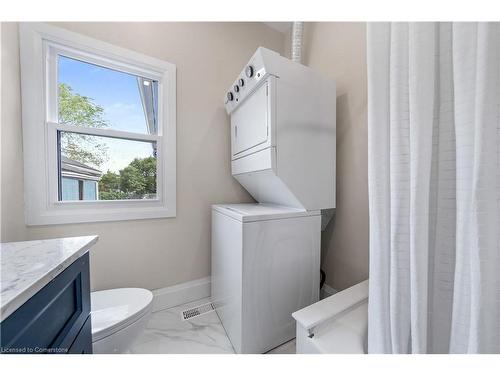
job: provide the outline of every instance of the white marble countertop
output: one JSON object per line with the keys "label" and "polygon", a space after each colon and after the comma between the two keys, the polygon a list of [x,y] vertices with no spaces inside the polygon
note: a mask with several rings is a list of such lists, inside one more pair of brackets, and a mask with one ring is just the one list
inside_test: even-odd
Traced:
{"label": "white marble countertop", "polygon": [[1,271],[0,286],[0,322],[5,319],[77,259],[87,252],[91,246],[97,242],[99,236],[74,237],[31,241],[4,243],[0,244]]}

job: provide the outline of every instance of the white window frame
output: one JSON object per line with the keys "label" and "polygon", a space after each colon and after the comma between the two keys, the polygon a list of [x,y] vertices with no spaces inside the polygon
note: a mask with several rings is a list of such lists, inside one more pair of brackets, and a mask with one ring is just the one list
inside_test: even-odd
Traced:
{"label": "white window frame", "polygon": [[[27,225],[42,225],[175,217],[176,213],[176,65],[53,26],[42,23],[20,23],[20,44],[24,169],[25,219]],[[153,141],[157,143],[157,198],[140,200],[82,201],[58,201],[57,130],[134,140]],[[134,133],[107,128],[95,128],[58,124],[57,100],[48,100],[57,98],[57,64],[54,60],[59,54],[158,81],[158,130],[156,135]]]}

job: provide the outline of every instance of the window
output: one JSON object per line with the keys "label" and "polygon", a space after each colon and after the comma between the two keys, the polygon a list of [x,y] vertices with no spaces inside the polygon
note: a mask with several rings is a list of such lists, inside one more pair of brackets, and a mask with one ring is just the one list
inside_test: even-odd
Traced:
{"label": "window", "polygon": [[55,27],[39,23],[27,23],[20,26],[25,184],[26,222],[31,225],[170,217],[175,216],[176,183],[175,160],[175,65]]}

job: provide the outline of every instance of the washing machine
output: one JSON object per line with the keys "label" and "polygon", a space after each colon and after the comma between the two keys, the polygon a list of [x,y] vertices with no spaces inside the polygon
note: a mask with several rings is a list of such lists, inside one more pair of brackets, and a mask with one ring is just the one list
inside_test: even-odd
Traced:
{"label": "washing machine", "polygon": [[250,193],[258,204],[219,204],[212,207],[212,298],[221,321],[237,353],[262,353],[293,338],[295,329],[292,312],[319,300],[321,220],[329,215],[321,215],[335,208],[336,100],[336,87],[334,81],[301,64],[292,61],[268,49],[259,47],[228,90],[224,98],[224,104],[230,119],[231,149],[231,174]]}
{"label": "washing machine", "polygon": [[212,301],[234,348],[237,353],[263,353],[295,337],[295,324],[292,313],[319,300],[320,232],[321,211],[309,211],[268,204],[230,204],[228,205],[213,205],[212,210]]}

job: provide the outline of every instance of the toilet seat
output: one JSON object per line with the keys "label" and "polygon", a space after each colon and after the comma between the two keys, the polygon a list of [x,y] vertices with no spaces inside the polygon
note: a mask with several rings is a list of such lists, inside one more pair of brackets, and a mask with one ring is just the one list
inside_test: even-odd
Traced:
{"label": "toilet seat", "polygon": [[116,289],[104,290],[91,293],[91,306],[92,342],[95,342],[129,326],[146,314],[151,311],[153,296],[152,292],[148,290],[139,288],[120,288]]}

